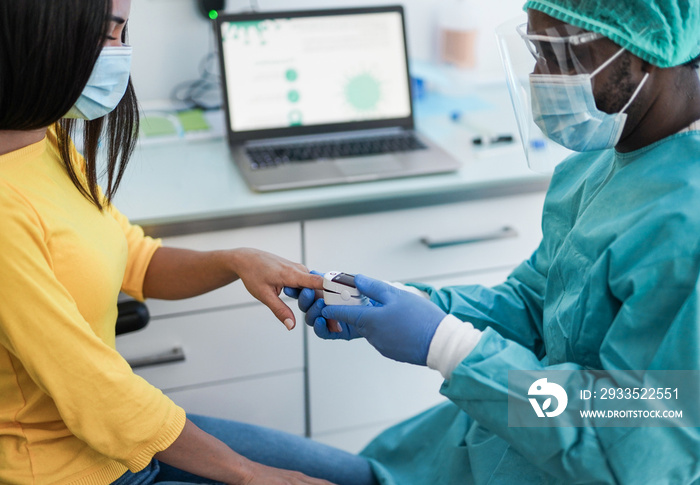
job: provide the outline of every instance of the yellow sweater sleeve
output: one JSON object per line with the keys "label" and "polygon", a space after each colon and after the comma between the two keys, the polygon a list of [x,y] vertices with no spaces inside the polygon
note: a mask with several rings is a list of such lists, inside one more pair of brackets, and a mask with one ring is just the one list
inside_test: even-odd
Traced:
{"label": "yellow sweater sleeve", "polygon": [[[73,297],[56,276],[45,223],[22,193],[7,186],[0,186],[0,218],[3,222],[0,238],[0,342],[25,369],[32,382],[52,399],[63,421],[71,433],[103,455],[119,461],[133,471],[141,470],[156,453],[168,447],[179,435],[185,423],[185,413],[161,392],[133,373],[129,366],[116,351],[99,338],[80,312]],[[138,228],[123,226],[128,239],[132,236],[136,253],[130,258],[131,274],[125,278],[125,285],[137,295],[146,268],[140,262],[148,259],[158,245],[137,236]],[[120,225],[126,224],[118,213]]]}
{"label": "yellow sweater sleeve", "polygon": [[141,227],[137,225],[132,225],[126,217],[122,214],[113,205],[109,205],[108,209],[110,213],[119,224],[126,238],[128,249],[128,255],[127,264],[124,277],[122,284],[122,291],[132,297],[142,301],[144,300],[143,289],[143,284],[146,272],[151,259],[156,250],[161,246],[161,240],[145,236]]}

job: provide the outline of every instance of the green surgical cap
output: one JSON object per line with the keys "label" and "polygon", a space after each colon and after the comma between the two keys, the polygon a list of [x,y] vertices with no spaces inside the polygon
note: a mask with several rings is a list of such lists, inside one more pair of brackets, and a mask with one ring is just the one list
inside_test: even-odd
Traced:
{"label": "green surgical cap", "polygon": [[662,68],[678,66],[695,59],[700,55],[700,0],[530,0],[525,3],[524,9],[535,9],[569,24],[591,31],[600,33],[642,59]]}

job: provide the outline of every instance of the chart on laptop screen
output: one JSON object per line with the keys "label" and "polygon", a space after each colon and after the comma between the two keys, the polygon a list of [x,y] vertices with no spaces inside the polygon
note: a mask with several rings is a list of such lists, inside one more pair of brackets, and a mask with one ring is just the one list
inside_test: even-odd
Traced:
{"label": "chart on laptop screen", "polygon": [[402,118],[410,115],[410,95],[408,82],[402,18],[399,12],[280,18],[240,22],[231,21],[221,24],[222,50],[229,104],[231,130],[244,131],[386,119]]}

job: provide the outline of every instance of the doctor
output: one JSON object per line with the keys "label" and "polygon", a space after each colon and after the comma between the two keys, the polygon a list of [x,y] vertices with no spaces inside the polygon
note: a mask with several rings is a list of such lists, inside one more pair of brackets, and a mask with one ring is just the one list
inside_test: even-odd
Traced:
{"label": "doctor", "polygon": [[299,305],[318,336],[327,339],[364,338],[387,358],[436,369],[445,377],[441,391],[450,401],[383,432],[360,454],[371,460],[376,475],[386,484],[469,483],[577,483],[688,484],[700,481],[700,432],[698,428],[668,427],[601,428],[589,427],[508,427],[508,370],[578,370],[563,387],[570,396],[593,384],[584,370],[700,370],[700,81],[697,70],[700,53],[700,2],[696,0],[544,0],[526,2],[528,21],[519,31],[520,39],[532,50],[534,68],[529,78],[532,98],[530,115],[548,138],[579,153],[563,160],[554,173],[544,206],[542,243],[530,258],[515,269],[504,283],[495,287],[459,286],[439,289],[417,284],[405,291],[363,275],[356,276],[357,289],[374,301],[373,306],[327,306],[308,289],[299,294]]}

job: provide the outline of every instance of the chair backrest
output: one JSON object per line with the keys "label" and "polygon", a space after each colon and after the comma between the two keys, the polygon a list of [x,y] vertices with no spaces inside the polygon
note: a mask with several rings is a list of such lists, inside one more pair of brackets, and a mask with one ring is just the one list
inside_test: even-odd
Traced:
{"label": "chair backrest", "polygon": [[116,335],[132,332],[142,329],[148,324],[150,317],[148,309],[144,303],[134,300],[127,300],[118,302],[118,316],[116,324]]}

